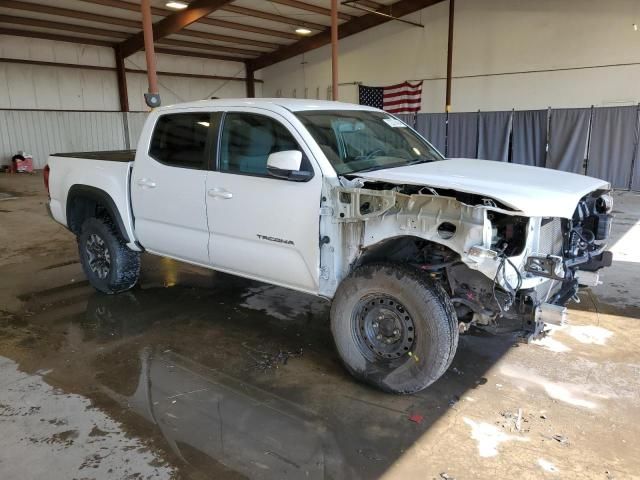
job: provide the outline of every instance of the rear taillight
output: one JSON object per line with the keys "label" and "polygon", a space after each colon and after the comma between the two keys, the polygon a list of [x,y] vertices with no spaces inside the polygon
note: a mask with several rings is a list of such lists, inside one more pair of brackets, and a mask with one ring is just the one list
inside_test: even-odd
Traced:
{"label": "rear taillight", "polygon": [[50,169],[49,165],[45,165],[43,172],[43,175],[44,185],[47,191],[47,194],[50,195],[49,188],[49,181]]}

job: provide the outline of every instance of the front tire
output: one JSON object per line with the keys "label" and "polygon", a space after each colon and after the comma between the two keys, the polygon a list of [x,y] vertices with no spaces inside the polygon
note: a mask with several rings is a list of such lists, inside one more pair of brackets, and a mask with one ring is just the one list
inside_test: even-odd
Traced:
{"label": "front tire", "polygon": [[458,343],[458,329],[455,311],[446,292],[416,269],[400,264],[383,264],[377,263],[362,266],[353,271],[341,284],[333,301],[331,312],[331,327],[338,352],[349,372],[357,378],[388,392],[407,394],[417,392],[430,385],[443,375],[452,362]]}
{"label": "front tire", "polygon": [[128,248],[111,219],[107,218],[89,218],[83,223],[80,234],[77,238],[80,258],[84,272],[91,285],[100,292],[114,294],[131,289],[137,282],[140,270],[140,254]]}

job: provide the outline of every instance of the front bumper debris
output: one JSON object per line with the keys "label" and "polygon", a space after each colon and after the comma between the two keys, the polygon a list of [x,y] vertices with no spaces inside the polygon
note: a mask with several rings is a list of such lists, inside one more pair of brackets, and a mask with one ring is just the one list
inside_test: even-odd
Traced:
{"label": "front bumper debris", "polygon": [[567,308],[563,306],[546,303],[542,303],[535,309],[535,321],[557,326],[564,326],[567,322]]}

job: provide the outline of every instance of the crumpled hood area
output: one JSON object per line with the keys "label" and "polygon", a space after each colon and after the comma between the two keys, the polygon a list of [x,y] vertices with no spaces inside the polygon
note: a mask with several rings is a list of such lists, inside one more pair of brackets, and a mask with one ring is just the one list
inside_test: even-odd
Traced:
{"label": "crumpled hood area", "polygon": [[585,195],[595,190],[611,188],[608,182],[591,177],[556,170],[494,161],[459,158],[426,163],[354,174],[368,181],[379,181],[397,184],[421,185],[437,188],[442,188],[480,195],[497,200],[519,211],[526,216],[554,217],[571,218],[580,199]]}

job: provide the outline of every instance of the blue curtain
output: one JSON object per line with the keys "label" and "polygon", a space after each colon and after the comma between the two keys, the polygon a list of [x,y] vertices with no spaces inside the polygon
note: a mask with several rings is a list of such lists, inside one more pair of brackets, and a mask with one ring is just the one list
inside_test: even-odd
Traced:
{"label": "blue curtain", "polygon": [[478,132],[478,112],[471,112],[469,113],[449,113],[448,118],[447,141],[446,156],[450,158],[477,158]]}
{"label": "blue curtain", "polygon": [[413,128],[415,128],[415,114],[396,114],[395,116],[397,117],[405,123]]}
{"label": "blue curtain", "polygon": [[630,106],[626,107],[617,107],[595,108],[593,112],[591,136],[587,167],[587,175],[608,180],[615,188],[629,188],[631,181],[631,173],[634,156],[636,152],[638,129],[638,106]]}
{"label": "blue curtain", "polygon": [[449,158],[481,158],[556,169],[601,178],[610,181],[613,187],[640,191],[640,106],[630,106],[543,110],[455,113],[422,113],[415,116],[400,117],[409,125],[415,117],[415,129]]}
{"label": "blue curtain", "polygon": [[631,186],[631,190],[636,191],[640,191],[640,111],[639,109],[636,122],[638,126],[637,134],[638,142],[634,154],[634,158],[632,172]]}
{"label": "blue curtain", "polygon": [[511,129],[512,111],[497,111],[495,112],[480,112],[478,122],[478,145],[477,158],[482,159],[493,160],[505,162],[509,161],[509,152]]}
{"label": "blue curtain", "polygon": [[546,157],[547,135],[547,124],[548,110],[532,110],[530,111],[515,111],[513,117],[512,154],[512,163],[541,167],[545,166]]}
{"label": "blue curtain", "polygon": [[439,151],[444,154],[446,145],[446,129],[447,113],[423,113],[417,115],[415,129],[419,133],[424,137]]}
{"label": "blue curtain", "polygon": [[549,153],[545,167],[581,174],[584,173],[584,162],[589,131],[590,117],[590,109],[584,108],[582,109],[555,109],[551,111],[549,139]]}

